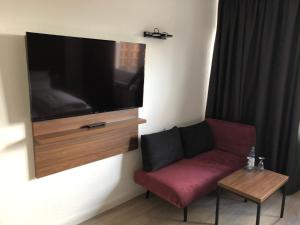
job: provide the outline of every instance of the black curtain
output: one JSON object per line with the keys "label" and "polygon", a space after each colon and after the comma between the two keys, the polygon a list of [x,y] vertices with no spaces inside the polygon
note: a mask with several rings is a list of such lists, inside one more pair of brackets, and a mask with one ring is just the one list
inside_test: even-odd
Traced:
{"label": "black curtain", "polygon": [[300,134],[299,130],[300,108],[300,0],[219,0],[218,22],[209,89],[206,116],[209,117],[255,125],[257,130],[257,141],[256,148],[259,155],[267,157],[265,164],[267,168],[289,175],[290,180],[287,186],[287,192],[291,194],[300,189]]}

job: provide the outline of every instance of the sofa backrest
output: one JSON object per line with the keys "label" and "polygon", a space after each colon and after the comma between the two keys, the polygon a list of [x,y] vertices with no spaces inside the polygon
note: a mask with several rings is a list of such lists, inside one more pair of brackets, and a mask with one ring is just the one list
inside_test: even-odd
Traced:
{"label": "sofa backrest", "polygon": [[256,131],[254,126],[238,123],[206,118],[209,125],[213,134],[215,147],[220,150],[234,154],[241,157],[246,157],[249,153],[251,147],[255,145],[256,141]]}

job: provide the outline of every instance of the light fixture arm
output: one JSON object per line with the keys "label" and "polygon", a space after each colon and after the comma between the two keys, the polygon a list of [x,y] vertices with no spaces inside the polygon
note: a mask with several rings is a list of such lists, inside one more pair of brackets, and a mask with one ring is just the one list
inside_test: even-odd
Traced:
{"label": "light fixture arm", "polygon": [[144,37],[154,38],[166,40],[168,38],[170,38],[174,36],[170,34],[169,34],[166,32],[160,32],[158,28],[154,28],[154,31],[153,32],[145,31],[144,32]]}

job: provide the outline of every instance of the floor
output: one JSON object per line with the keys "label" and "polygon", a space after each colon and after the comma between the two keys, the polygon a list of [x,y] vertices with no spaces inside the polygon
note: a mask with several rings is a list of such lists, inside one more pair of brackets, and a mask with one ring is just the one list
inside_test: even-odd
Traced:
{"label": "floor", "polygon": [[[82,225],[128,225],[197,225],[213,225],[215,216],[215,195],[211,194],[198,200],[189,207],[188,223],[182,222],[183,214],[183,210],[178,209],[151,194],[149,199],[145,199],[145,196],[140,196],[125,203],[93,218],[81,224]],[[262,205],[261,225],[300,225],[300,192],[287,197],[286,202],[285,215],[283,219],[279,218],[281,203],[281,193],[276,193]],[[229,193],[223,193],[221,197],[220,214],[220,225],[255,225],[256,213],[256,204],[250,202],[244,203],[242,199]]]}

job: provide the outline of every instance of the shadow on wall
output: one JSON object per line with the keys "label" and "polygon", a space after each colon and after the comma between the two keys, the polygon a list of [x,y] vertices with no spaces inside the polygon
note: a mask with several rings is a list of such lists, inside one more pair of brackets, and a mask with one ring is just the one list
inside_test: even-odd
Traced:
{"label": "shadow on wall", "polygon": [[[105,159],[69,170],[38,179],[41,180],[47,180],[49,184],[53,180],[61,184],[54,188],[58,194],[57,198],[59,203],[63,199],[61,203],[64,207],[68,207],[72,212],[63,221],[59,220],[55,224],[77,224],[87,220],[101,213],[119,205],[143,193],[142,188],[134,183],[133,178],[134,171],[140,168],[140,163],[138,149],[124,154]],[[101,222],[105,222],[105,218],[101,218]],[[73,190],[68,190],[71,186]],[[80,203],[78,205],[78,199],[80,199]],[[67,185],[65,182],[67,179]],[[62,206],[56,206],[59,208]]]}
{"label": "shadow on wall", "polygon": [[[204,119],[205,115],[206,104],[208,87],[211,67],[213,49],[217,24],[217,10],[218,0],[212,0],[207,4],[203,4],[198,8],[194,8],[194,14],[197,15],[195,20],[189,26],[195,28],[187,35],[183,32],[177,35],[186,35],[180,39],[185,39],[185,43],[195,43],[186,45],[186,54],[183,62],[174,62],[174,65],[181,65],[184,74],[184,78],[182,81],[182,90],[186,90],[178,100],[182,103],[178,109],[177,114],[178,118],[184,118],[188,111],[189,113],[188,121],[191,123],[199,122],[198,119]],[[181,27],[185,27],[185,24],[182,24]],[[201,115],[197,115],[200,111]]]}
{"label": "shadow on wall", "polygon": [[[116,172],[115,176],[110,178],[111,182],[113,179],[114,187],[106,194],[104,199],[98,199],[98,201],[93,200],[97,206],[96,212],[93,216],[97,215],[101,213],[117,206],[122,202],[125,202],[143,193],[144,189],[134,183],[133,177],[135,172],[140,168],[141,161],[140,163],[139,157],[138,150],[134,150],[118,156],[121,157],[117,159],[121,161],[119,164],[118,162],[119,168],[110,168]],[[104,180],[100,181],[98,183],[94,181],[96,185],[102,184]],[[130,218],[129,224],[133,218]],[[100,176],[99,179],[103,179]],[[126,224],[126,221],[123,222]],[[101,203],[101,205],[98,204]]]}
{"label": "shadow on wall", "polygon": [[[34,179],[34,162],[33,155],[32,132],[30,115],[29,90],[28,86],[27,69],[25,45],[25,36],[15,35],[6,35],[0,34],[0,78],[2,85],[0,88],[0,93],[2,91],[0,98],[0,102],[4,107],[4,113],[6,110],[6,116],[5,127],[0,127],[1,129],[6,130],[2,133],[9,133],[8,135],[12,137],[10,141],[4,140],[6,143],[0,153],[2,153],[20,149],[26,147],[28,166],[28,179]],[[21,140],[13,141],[18,132],[24,132],[26,137]],[[18,130],[20,129],[24,129],[23,131]]]}

